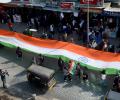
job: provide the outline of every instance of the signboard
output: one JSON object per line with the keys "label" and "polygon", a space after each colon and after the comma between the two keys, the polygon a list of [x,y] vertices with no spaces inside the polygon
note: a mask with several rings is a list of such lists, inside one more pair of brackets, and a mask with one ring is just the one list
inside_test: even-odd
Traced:
{"label": "signboard", "polygon": [[56,1],[52,2],[47,2],[45,5],[46,7],[51,8],[57,8],[58,6],[58,2],[54,2]]}
{"label": "signboard", "polygon": [[105,11],[101,14],[104,16],[113,16],[120,17],[120,13],[118,12],[106,11]]}
{"label": "signboard", "polygon": [[99,6],[103,6],[103,0],[80,0],[80,4],[87,4]]}
{"label": "signboard", "polygon": [[75,3],[73,2],[61,2],[60,5],[61,8],[64,9],[73,9],[75,5]]}
{"label": "signboard", "polygon": [[96,5],[97,4],[97,0],[80,0],[80,4],[91,4]]}
{"label": "signboard", "polygon": [[[102,13],[103,10],[99,8],[94,8],[96,7],[92,8],[89,8],[89,13],[90,12],[95,13],[100,13],[98,14]],[[87,12],[88,10],[87,8],[82,8],[82,11]]]}

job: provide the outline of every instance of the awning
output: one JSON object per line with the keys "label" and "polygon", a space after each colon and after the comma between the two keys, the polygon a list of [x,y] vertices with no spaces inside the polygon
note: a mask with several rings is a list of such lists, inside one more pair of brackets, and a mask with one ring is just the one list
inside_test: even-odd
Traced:
{"label": "awning", "polygon": [[105,8],[104,11],[113,12],[119,12],[120,14],[120,8],[116,8],[108,7],[110,8]]}
{"label": "awning", "polygon": [[45,7],[42,9],[47,10],[56,11],[61,12],[65,12],[67,13],[76,12],[74,11],[79,12],[77,10],[73,9],[60,9],[59,7],[55,8]]}
{"label": "awning", "polygon": [[17,4],[9,3],[0,3],[0,6],[5,7],[17,7],[18,5]]}
{"label": "awning", "polygon": [[[103,8],[99,8],[95,7],[97,8],[90,8],[89,7],[89,12],[94,13],[101,13],[103,10]],[[88,10],[88,8],[80,8],[85,12],[87,12]]]}

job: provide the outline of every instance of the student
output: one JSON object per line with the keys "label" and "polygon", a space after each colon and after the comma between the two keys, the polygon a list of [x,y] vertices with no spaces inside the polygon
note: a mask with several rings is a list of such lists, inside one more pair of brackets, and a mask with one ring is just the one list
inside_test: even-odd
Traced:
{"label": "student", "polygon": [[82,74],[83,81],[87,81],[88,79],[88,75],[86,71],[87,70],[86,66],[83,72],[83,76]]}
{"label": "student", "polygon": [[21,47],[17,47],[16,52],[17,58],[22,58],[22,52],[20,48]]}
{"label": "student", "polygon": [[37,64],[39,65],[43,65],[44,60],[44,56],[41,54],[40,53],[37,59]]}
{"label": "student", "polygon": [[119,78],[120,78],[118,74],[116,74],[116,75],[113,82],[113,89],[115,89],[116,90],[118,86]]}
{"label": "student", "polygon": [[117,74],[114,79],[113,86],[113,88],[117,87],[118,85],[119,76]]}
{"label": "student", "polygon": [[69,81],[72,81],[72,77],[71,68],[74,62],[73,60],[69,60],[68,67],[68,73],[69,71],[68,77]]}
{"label": "student", "polygon": [[76,67],[76,75],[80,80],[81,72],[80,63],[78,63]]}
{"label": "student", "polygon": [[103,70],[101,72],[101,84],[102,86],[106,86],[106,72],[107,71]]}
{"label": "student", "polygon": [[120,77],[118,80],[117,87],[116,91],[120,93]]}
{"label": "student", "polygon": [[13,32],[13,23],[10,21],[8,21],[8,26],[11,32],[12,30]]}
{"label": "student", "polygon": [[50,32],[54,37],[54,27],[52,23],[50,26]]}
{"label": "student", "polygon": [[32,61],[32,63],[37,64],[37,60],[35,56],[33,56]]}
{"label": "student", "polygon": [[7,70],[3,71],[1,70],[3,69],[0,69],[0,73],[1,79],[3,83],[3,88],[6,88],[6,75],[10,76],[9,75],[8,73]]}
{"label": "student", "polygon": [[63,41],[67,42],[68,38],[68,34],[66,33],[64,33],[63,36]]}
{"label": "student", "polygon": [[61,57],[59,57],[58,62],[58,66],[61,71],[63,71],[64,63],[64,62]]}
{"label": "student", "polygon": [[65,66],[63,69],[64,79],[64,81],[67,81],[68,75],[69,73],[67,68]]}
{"label": "student", "polygon": [[72,81],[72,74],[70,73],[68,73],[68,80],[71,81]]}

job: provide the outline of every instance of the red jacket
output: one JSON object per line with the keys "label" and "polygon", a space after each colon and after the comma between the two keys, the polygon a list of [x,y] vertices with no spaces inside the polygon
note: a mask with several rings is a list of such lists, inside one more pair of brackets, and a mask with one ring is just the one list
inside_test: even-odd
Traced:
{"label": "red jacket", "polygon": [[9,22],[8,21],[8,26],[11,27],[13,27],[13,23]]}

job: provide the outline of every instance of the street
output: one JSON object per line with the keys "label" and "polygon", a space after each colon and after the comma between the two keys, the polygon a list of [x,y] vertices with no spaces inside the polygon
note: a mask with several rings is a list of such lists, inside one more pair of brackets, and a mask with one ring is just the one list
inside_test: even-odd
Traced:
{"label": "street", "polygon": [[[101,100],[101,98],[103,98],[104,93],[105,95],[106,90],[103,90],[103,88],[96,86],[90,82],[88,83],[84,83],[80,80],[73,77],[73,81],[71,82],[64,82],[63,77],[63,73],[59,71],[58,70],[57,62],[56,59],[46,58],[44,63],[43,66],[56,70],[55,79],[56,77],[57,83],[53,89],[48,91],[45,93],[44,93],[37,87],[29,84],[26,77],[26,70],[31,64],[32,57],[36,55],[37,54],[32,54],[34,53],[24,51],[23,54],[23,59],[22,61],[16,58],[15,49],[5,47],[0,49],[0,69],[7,70],[10,75],[11,76],[7,77],[8,90],[10,95],[16,96],[22,99],[23,100],[25,100],[29,98],[34,94],[36,94],[38,98],[38,100],[59,100]],[[23,32],[26,27],[24,24],[22,24],[17,23],[14,27],[17,32]],[[5,24],[4,24],[0,26],[2,30],[3,29],[8,29]],[[2,87],[2,82],[0,82],[0,86]],[[41,98],[43,99],[40,99]]]}
{"label": "street", "polygon": [[[110,89],[120,90],[119,81],[120,77],[115,76],[119,74],[120,66],[120,26],[120,17],[119,4],[113,0],[114,2],[107,0],[91,0],[93,1],[77,0],[63,0],[23,0],[11,0],[11,2],[4,4],[0,3],[0,100],[105,100],[104,98]],[[34,83],[34,78],[40,79],[41,83],[45,84],[45,86],[50,85],[52,81],[46,81],[46,84],[42,80],[56,79],[56,84],[51,88],[47,90],[41,85],[35,81]],[[50,75],[49,71],[41,70],[39,65],[43,65],[41,66],[44,67],[55,70],[55,74]],[[35,66],[32,67],[33,73],[27,73],[29,68],[33,63],[36,64],[36,61],[38,65],[36,69]],[[60,64],[58,59],[61,59]],[[41,61],[41,57],[44,56]],[[51,76],[54,75],[54,78]],[[46,76],[43,74],[47,74]],[[32,75],[36,75],[35,77]]]}
{"label": "street", "polygon": [[[107,88],[104,89],[98,86],[97,86],[90,82],[88,83],[84,83],[80,80],[73,77],[73,81],[71,82],[64,82],[63,77],[63,73],[59,71],[58,70],[57,62],[56,59],[46,58],[44,63],[43,66],[56,70],[55,79],[56,77],[57,83],[53,89],[48,91],[45,93],[42,92],[41,89],[33,85],[30,85],[27,80],[26,75],[26,70],[31,64],[32,57],[36,55],[37,54],[32,54],[34,53],[24,51],[23,54],[23,59],[22,61],[16,58],[15,49],[5,47],[0,49],[0,69],[1,69],[5,70],[6,68],[10,75],[11,76],[7,77],[7,81],[9,94],[14,96],[23,100],[27,100],[29,98],[34,94],[36,94],[38,98],[38,100],[101,100],[106,92]],[[15,31],[19,32],[23,32],[26,27],[26,25],[17,23],[14,27]],[[8,30],[8,28],[4,23],[3,25],[1,24],[0,28]],[[116,41],[112,42],[114,44],[118,40],[114,40]],[[0,82],[0,86],[2,87],[2,82]],[[2,88],[1,91],[3,90]],[[41,98],[43,99],[40,99]]]}
{"label": "street", "polygon": [[[73,78],[73,81],[71,82],[64,82],[63,79],[63,74],[60,72],[58,70],[57,64],[54,59],[46,58],[45,59],[44,66],[49,67],[56,70],[55,79],[56,77],[57,83],[53,89],[49,90],[45,93],[43,93],[40,89],[35,86],[29,84],[26,77],[26,70],[31,64],[31,59],[34,54],[35,56],[35,54],[27,52],[24,51],[23,55],[23,59],[22,61],[16,58],[15,51],[15,49],[7,48],[5,47],[0,49],[0,69],[6,70],[8,71],[10,76],[8,77],[7,78],[8,90],[10,94],[19,97],[23,99],[21,100],[25,100],[31,97],[33,93],[37,95],[37,97],[41,97],[41,96],[48,99],[49,100],[86,100],[100,100],[101,98],[104,94],[103,89],[99,87],[94,85],[91,83],[84,83],[78,79]],[[0,86],[2,87],[2,82],[0,82]],[[55,99],[56,98],[58,99]]]}

